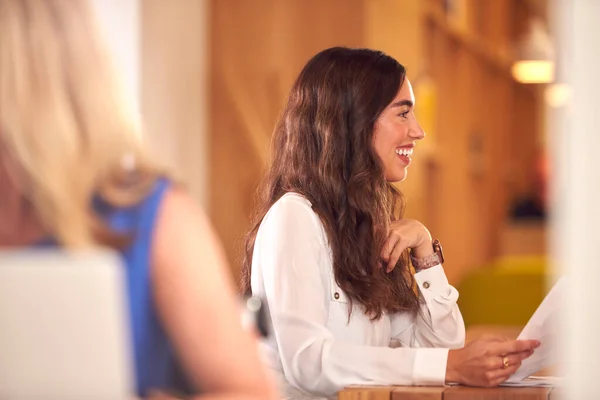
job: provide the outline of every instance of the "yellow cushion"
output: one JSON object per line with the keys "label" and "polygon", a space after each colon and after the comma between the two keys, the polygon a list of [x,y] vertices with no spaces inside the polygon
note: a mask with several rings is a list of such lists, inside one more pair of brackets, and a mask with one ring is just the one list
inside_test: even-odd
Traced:
{"label": "yellow cushion", "polygon": [[503,257],[492,264],[477,269],[461,282],[458,288],[460,294],[458,302],[466,325],[525,325],[548,291],[547,281],[552,280],[548,271],[546,258],[541,256]]}

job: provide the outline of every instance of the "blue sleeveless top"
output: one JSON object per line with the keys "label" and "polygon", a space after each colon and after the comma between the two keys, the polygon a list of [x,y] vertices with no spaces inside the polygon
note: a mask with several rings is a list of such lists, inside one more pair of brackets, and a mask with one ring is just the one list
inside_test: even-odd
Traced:
{"label": "blue sleeveless top", "polygon": [[107,213],[100,211],[105,217],[111,229],[118,232],[132,232],[133,240],[129,247],[121,251],[126,268],[127,285],[134,350],[137,394],[145,397],[151,389],[184,393],[190,393],[190,388],[185,379],[170,342],[159,320],[153,297],[150,272],[152,239],[160,205],[170,182],[164,179],[159,179],[150,193],[143,201],[133,207],[125,209],[112,209]]}
{"label": "blue sleeveless top", "polygon": [[189,394],[193,392],[185,377],[169,340],[159,320],[153,297],[150,272],[152,239],[161,202],[170,184],[166,179],[158,179],[147,197],[141,202],[129,208],[114,208],[101,201],[95,201],[93,206],[113,231],[132,234],[132,243],[121,252],[126,271],[129,306],[130,324],[134,353],[136,388],[138,396],[146,396],[150,390],[158,390],[179,394]]}

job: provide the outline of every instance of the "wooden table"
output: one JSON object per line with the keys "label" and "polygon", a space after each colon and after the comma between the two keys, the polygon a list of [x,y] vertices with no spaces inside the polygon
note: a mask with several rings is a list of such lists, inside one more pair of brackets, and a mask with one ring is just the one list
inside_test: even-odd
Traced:
{"label": "wooden table", "polygon": [[410,387],[400,386],[374,387],[350,387],[338,393],[338,400],[468,400],[565,400],[561,389],[557,388],[525,387],[518,388],[514,387],[478,388],[460,386],[442,387]]}

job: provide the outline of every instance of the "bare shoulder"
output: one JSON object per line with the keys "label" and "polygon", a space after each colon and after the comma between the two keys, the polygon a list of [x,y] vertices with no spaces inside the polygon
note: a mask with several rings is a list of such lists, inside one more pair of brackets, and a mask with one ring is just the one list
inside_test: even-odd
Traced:
{"label": "bare shoulder", "polygon": [[[226,296],[233,295],[228,275],[229,268],[220,243],[214,232],[208,216],[185,191],[176,187],[171,187],[165,194],[160,207],[154,232],[152,247],[152,272],[155,292],[159,293],[164,290],[179,289],[187,289],[196,294],[200,288],[204,295],[211,295],[215,287]],[[198,296],[193,301],[202,301]]]}
{"label": "bare shoulder", "polygon": [[209,225],[208,219],[205,213],[186,191],[176,186],[173,186],[166,190],[160,208],[158,216],[158,225],[164,229],[175,228],[194,227],[194,225],[200,224],[204,226]]}
{"label": "bare shoulder", "polygon": [[208,217],[204,211],[184,190],[174,186],[167,190],[162,201],[158,215],[155,229],[152,248],[153,266],[154,270],[163,268],[173,269],[181,266],[202,265],[212,265],[227,269],[221,245],[218,240]]}

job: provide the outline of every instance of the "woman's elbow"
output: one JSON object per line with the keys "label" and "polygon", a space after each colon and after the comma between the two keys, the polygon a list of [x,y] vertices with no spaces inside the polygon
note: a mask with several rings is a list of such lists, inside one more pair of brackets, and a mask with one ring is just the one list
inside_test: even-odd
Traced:
{"label": "woman's elbow", "polygon": [[[302,367],[296,366],[285,374],[286,379],[291,386],[307,394],[328,397],[334,395],[339,389],[328,380],[325,374],[315,373],[318,368],[315,366],[306,365]],[[306,371],[311,369],[314,371]]]}
{"label": "woman's elbow", "polygon": [[464,323],[458,323],[452,330],[448,330],[439,336],[439,340],[445,345],[442,347],[447,347],[451,349],[461,348],[464,347],[465,342],[466,334]]}
{"label": "woman's elbow", "polygon": [[448,346],[446,346],[450,349],[458,349],[464,347],[465,343],[465,336],[463,335],[459,337],[457,337],[453,340],[449,341]]}
{"label": "woman's elbow", "polygon": [[335,382],[327,371],[326,362],[323,355],[320,360],[316,360],[312,357],[305,357],[306,354],[299,353],[289,362],[289,368],[284,369],[285,378],[290,385],[299,390],[307,394],[328,397],[335,395],[342,387]]}
{"label": "woman's elbow", "polygon": [[458,309],[456,314],[459,314],[455,316],[455,329],[454,340],[451,344],[450,348],[460,348],[464,347],[465,343],[466,335],[466,330],[464,322],[462,315]]}
{"label": "woman's elbow", "polygon": [[464,347],[465,339],[465,329],[464,324],[457,324],[450,327],[446,327],[442,328],[440,327],[429,330],[425,330],[417,333],[417,342],[427,347],[448,348],[452,349]]}

